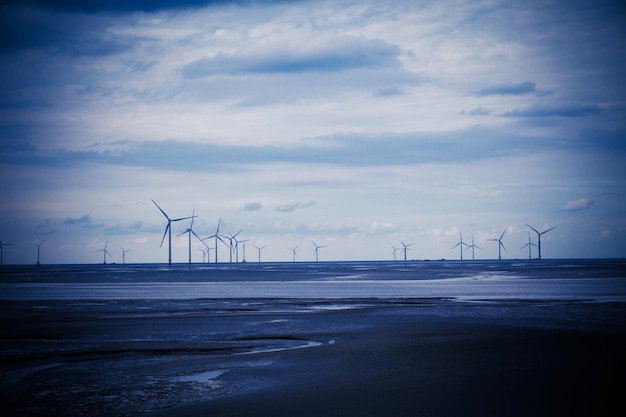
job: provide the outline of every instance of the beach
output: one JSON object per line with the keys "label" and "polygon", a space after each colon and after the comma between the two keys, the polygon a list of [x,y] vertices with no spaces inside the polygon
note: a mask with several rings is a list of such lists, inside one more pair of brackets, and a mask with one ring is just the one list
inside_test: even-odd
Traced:
{"label": "beach", "polygon": [[[541,273],[558,276],[557,280],[522,267],[493,269],[493,263],[434,281],[415,282],[416,268],[383,265],[364,273],[362,265],[340,267],[342,273],[320,270],[321,266],[301,265],[301,274],[293,277],[293,266],[278,268],[281,281],[251,280],[255,271],[229,272],[231,287],[213,286],[220,282],[219,271],[206,278],[176,270],[176,277],[187,276],[187,282],[168,283],[147,267],[133,275],[111,268],[106,272],[90,271],[88,280],[64,270],[60,275],[17,273],[4,281],[0,313],[2,329],[0,366],[3,372],[0,399],[6,416],[139,416],[162,417],[195,416],[439,416],[618,415],[624,412],[626,332],[624,325],[626,292],[620,266],[585,269],[594,272],[572,281],[572,267],[543,269]],[[449,276],[450,265],[429,267],[428,275],[440,268]],[[387,273],[395,278],[385,281],[385,296],[381,296],[381,279]],[[276,283],[292,284],[299,280],[307,285],[284,285],[278,297]],[[239,299],[232,294],[247,286]],[[346,287],[359,297],[347,297]],[[221,289],[208,298],[204,292]],[[304,287],[316,297],[301,294]]]}

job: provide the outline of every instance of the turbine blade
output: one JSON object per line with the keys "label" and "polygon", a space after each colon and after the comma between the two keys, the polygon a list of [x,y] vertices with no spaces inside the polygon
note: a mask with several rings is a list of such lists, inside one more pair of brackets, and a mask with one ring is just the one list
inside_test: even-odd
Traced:
{"label": "turbine blade", "polygon": [[192,212],[192,216],[190,228],[191,230],[193,227],[193,223],[195,216],[196,218],[195,213],[195,207]]}
{"label": "turbine blade", "polygon": [[187,230],[175,236],[178,237],[186,233],[188,233],[188,230]]}
{"label": "turbine blade", "polygon": [[538,234],[539,234],[538,230],[537,230],[531,226],[527,223],[526,224],[527,226]]}
{"label": "turbine blade", "polygon": [[190,231],[199,241],[203,242],[203,241],[194,231],[190,229]]}
{"label": "turbine blade", "polygon": [[172,222],[184,220],[189,219],[194,217],[190,216],[187,216],[189,217],[186,217],[174,219],[171,220]]}
{"label": "turbine blade", "polygon": [[160,206],[153,200],[152,200],[153,202],[156,206],[162,213],[166,218],[166,219],[170,220],[168,216]]}
{"label": "turbine blade", "polygon": [[502,239],[507,230],[506,227],[505,229],[500,237],[500,239]]}
{"label": "turbine blade", "polygon": [[162,247],[164,240],[167,234],[170,227],[170,224],[169,221],[165,229],[160,246],[161,247]]}
{"label": "turbine blade", "polygon": [[557,227],[553,227],[551,228],[546,230],[540,233],[540,234],[544,234],[550,231],[555,229]]}

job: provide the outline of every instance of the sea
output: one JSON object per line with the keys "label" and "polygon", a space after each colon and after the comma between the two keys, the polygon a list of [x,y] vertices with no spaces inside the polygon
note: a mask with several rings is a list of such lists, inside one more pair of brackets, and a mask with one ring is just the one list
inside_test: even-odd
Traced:
{"label": "sea", "polygon": [[63,416],[139,416],[272,384],[271,371],[280,359],[280,353],[298,349],[315,349],[340,342],[345,334],[391,321],[409,321],[418,316],[440,320],[450,317],[467,317],[477,321],[505,321],[538,327],[588,330],[626,334],[626,259],[539,260],[481,261],[397,261],[181,264],[34,265],[0,267],[0,354],[2,415]]}

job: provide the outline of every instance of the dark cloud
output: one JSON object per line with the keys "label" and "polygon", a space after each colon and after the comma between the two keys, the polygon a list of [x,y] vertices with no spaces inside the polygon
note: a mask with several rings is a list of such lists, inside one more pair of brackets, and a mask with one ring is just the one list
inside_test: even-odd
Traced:
{"label": "dark cloud", "polygon": [[567,104],[565,105],[545,106],[533,105],[522,109],[518,109],[502,114],[503,117],[518,117],[522,118],[549,117],[579,117],[597,114],[600,112],[600,108],[595,105]]}
{"label": "dark cloud", "polygon": [[75,56],[105,56],[125,51],[132,47],[136,40],[131,37],[118,35],[107,29],[115,23],[114,18],[101,16],[78,16],[46,10],[32,9],[21,7],[12,8],[0,6],[0,51],[6,53],[32,49],[41,49],[53,54],[63,53]]}
{"label": "dark cloud", "polygon": [[343,36],[320,44],[302,45],[297,49],[277,44],[262,52],[259,48],[248,51],[236,51],[232,53],[225,53],[221,52],[214,56],[200,59],[184,66],[181,71],[185,77],[195,77],[220,74],[289,73],[316,72],[330,72],[361,68],[370,68],[394,66],[399,66],[398,56],[402,53],[399,48],[381,40],[371,40],[363,38],[348,36]]}
{"label": "dark cloud", "polygon": [[86,214],[82,216],[77,218],[66,218],[63,223],[66,224],[82,224],[80,225],[89,224],[91,221],[90,216]]}
{"label": "dark cloud", "polygon": [[271,4],[284,2],[285,1],[251,0],[137,0],[24,0],[14,1],[8,0],[7,5],[17,5],[28,6],[33,8],[72,13],[116,13],[114,14],[133,12],[153,12],[163,10],[191,9],[214,5],[230,5]]}
{"label": "dark cloud", "polygon": [[246,204],[245,204],[243,208],[246,211],[257,211],[261,210],[262,206],[263,205],[259,202],[250,202]]}
{"label": "dark cloud", "polygon": [[524,81],[526,82],[515,83],[511,83],[495,85],[486,87],[474,93],[479,96],[500,95],[520,95],[533,93],[537,93],[536,84],[530,81]]}
{"label": "dark cloud", "polygon": [[276,207],[274,211],[286,213],[290,213],[300,208],[307,208],[312,206],[316,204],[316,202],[312,201],[308,201],[304,202],[294,202],[281,206]]}

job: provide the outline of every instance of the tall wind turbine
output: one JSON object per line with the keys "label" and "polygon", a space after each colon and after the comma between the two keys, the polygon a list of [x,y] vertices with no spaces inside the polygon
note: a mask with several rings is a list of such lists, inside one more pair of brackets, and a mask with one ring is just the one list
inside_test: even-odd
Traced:
{"label": "tall wind turbine", "polygon": [[318,246],[313,240],[312,242],[315,248],[314,250],[314,254],[316,262],[320,261],[319,260],[318,257],[319,253],[319,249],[326,247],[324,246]]}
{"label": "tall wind turbine", "polygon": [[40,247],[47,242],[43,241],[45,242],[39,242],[38,240],[34,241],[36,242],[35,244],[37,247],[37,260],[36,265],[40,265]]}
{"label": "tall wind turbine", "polygon": [[156,207],[160,210],[167,220],[167,224],[165,230],[160,247],[162,247],[166,235],[168,235],[168,264],[172,264],[172,253],[171,255],[172,250],[171,227],[171,223],[195,217],[194,216],[190,217],[186,217],[174,219],[170,219],[170,218],[161,207],[159,207],[157,203],[153,200],[152,200]]}
{"label": "tall wind turbine", "polygon": [[392,256],[393,254],[393,260],[395,261],[397,260],[397,256],[396,255],[397,251],[401,250],[400,248],[396,248],[393,244],[393,242],[391,245],[393,249]]}
{"label": "tall wind turbine", "polygon": [[462,238],[462,234],[460,231],[460,241],[450,249],[453,249],[458,246],[460,246],[460,260],[463,260],[463,247],[464,245],[469,247],[469,245],[463,242]]}
{"label": "tall wind turbine", "polygon": [[12,246],[15,244],[9,243],[3,243],[1,240],[0,242],[0,266],[3,265],[3,247],[6,246]]}
{"label": "tall wind turbine", "polygon": [[106,260],[106,256],[108,255],[111,256],[107,249],[108,243],[108,241],[107,240],[103,249],[97,250],[97,252],[103,252],[103,264],[107,264]]}
{"label": "tall wind turbine", "polygon": [[540,260],[542,259],[541,254],[541,236],[544,234],[549,232],[550,231],[555,229],[557,227],[553,227],[543,231],[544,232],[539,232],[539,231],[528,224],[526,224],[527,226],[537,233],[538,239],[538,245],[537,243],[538,251],[538,259]]}
{"label": "tall wind turbine", "polygon": [[191,253],[191,236],[192,234],[200,241],[204,244],[204,243],[200,237],[193,230],[193,222],[195,217],[195,208],[192,212],[191,223],[189,228],[188,228],[183,232],[177,235],[177,237],[178,237],[186,233],[188,234],[188,261],[191,265],[192,260]]}
{"label": "tall wind turbine", "polygon": [[239,241],[239,243],[243,243],[242,251],[243,255],[242,263],[247,263],[246,258],[246,243],[250,240],[242,240],[244,241]]}
{"label": "tall wind turbine", "polygon": [[531,252],[531,247],[533,246],[537,246],[537,245],[531,242],[530,233],[529,231],[528,234],[528,243],[521,247],[523,248],[528,247],[528,258],[529,260],[532,259]]}
{"label": "tall wind turbine", "polygon": [[474,254],[474,249],[476,248],[481,249],[481,248],[474,244],[474,238],[472,234],[472,244],[467,247],[466,249],[472,249],[472,260],[474,260],[475,259]]}
{"label": "tall wind turbine", "polygon": [[204,239],[204,240],[212,238],[215,238],[215,262],[217,265],[218,261],[218,240],[222,242],[222,243],[226,245],[226,244],[219,233],[220,226],[221,222],[221,217],[218,221],[218,223],[215,234],[208,237]]}
{"label": "tall wind turbine", "polygon": [[261,250],[267,246],[268,245],[265,245],[261,247],[259,247],[255,245],[255,247],[258,251],[258,262],[261,263]]}
{"label": "tall wind turbine", "polygon": [[506,227],[499,239],[487,239],[490,241],[497,241],[498,243],[498,254],[499,258],[497,259],[501,260],[501,248],[502,248],[507,252],[502,242],[502,239],[506,231]]}
{"label": "tall wind turbine", "polygon": [[123,260],[123,264],[125,264],[125,253],[132,251],[130,250],[126,250],[122,247],[120,245],[120,247],[122,251]]}
{"label": "tall wind turbine", "polygon": [[400,241],[400,242],[403,246],[402,251],[403,249],[404,255],[404,261],[407,261],[407,250],[410,250],[410,246],[414,245],[412,244],[414,243],[406,244],[404,242]]}
{"label": "tall wind turbine", "polygon": [[293,258],[292,259],[294,263],[296,260],[296,251],[299,245],[299,244],[297,245],[293,248],[287,248],[292,251]]}

